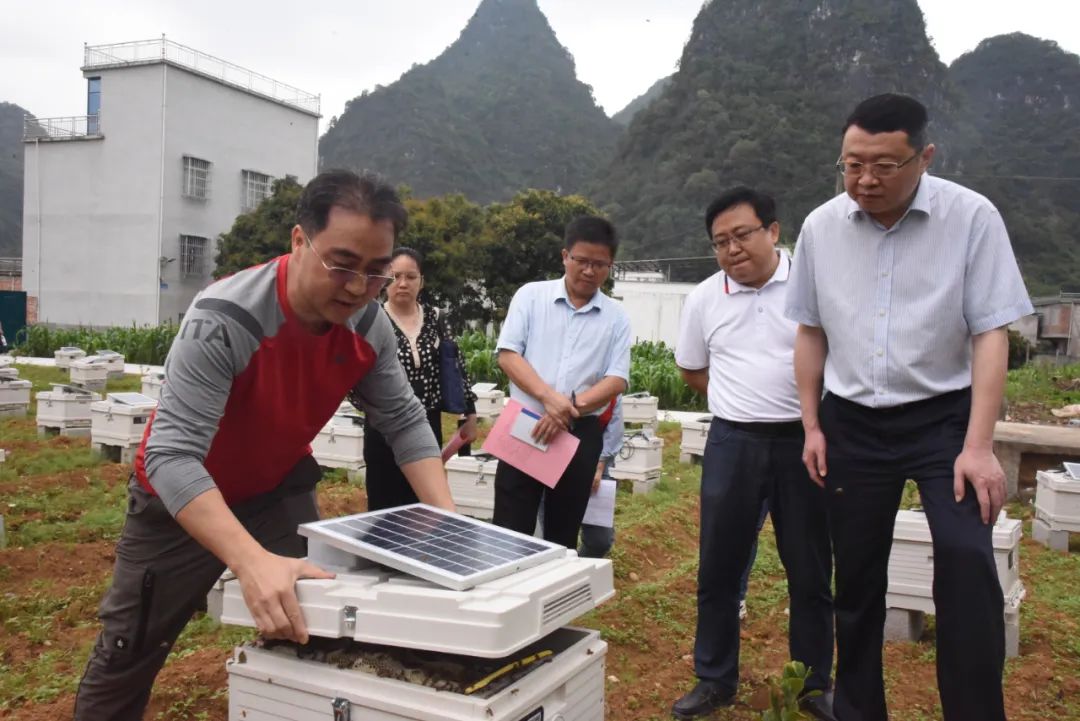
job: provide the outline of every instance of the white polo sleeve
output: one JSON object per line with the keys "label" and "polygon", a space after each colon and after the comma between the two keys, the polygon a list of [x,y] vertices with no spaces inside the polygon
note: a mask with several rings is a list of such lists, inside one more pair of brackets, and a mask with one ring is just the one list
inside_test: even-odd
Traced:
{"label": "white polo sleeve", "polygon": [[703,327],[702,308],[705,298],[704,285],[716,279],[714,277],[695,288],[688,296],[684,305],[680,321],[680,330],[675,350],[675,361],[678,366],[686,370],[699,370],[709,368],[709,350]]}

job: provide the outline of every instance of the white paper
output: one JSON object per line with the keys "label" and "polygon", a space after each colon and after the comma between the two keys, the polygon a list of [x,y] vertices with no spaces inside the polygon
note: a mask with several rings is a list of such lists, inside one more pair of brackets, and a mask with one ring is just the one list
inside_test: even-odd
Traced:
{"label": "white paper", "polygon": [[523,408],[514,420],[510,430],[510,435],[514,438],[530,445],[542,451],[547,451],[548,447],[547,443],[538,441],[531,436],[540,417],[527,409]]}
{"label": "white paper", "polygon": [[601,479],[600,485],[597,491],[590,496],[582,523],[607,528],[612,528],[614,524],[614,517],[617,481],[610,479]]}

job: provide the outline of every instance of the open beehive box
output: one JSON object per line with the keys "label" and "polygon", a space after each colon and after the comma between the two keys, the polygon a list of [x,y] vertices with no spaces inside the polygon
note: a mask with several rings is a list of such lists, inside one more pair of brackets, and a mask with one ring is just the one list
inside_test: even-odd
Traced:
{"label": "open beehive box", "polygon": [[[569,721],[600,721],[604,718],[604,644],[596,633],[565,625],[614,594],[610,560],[582,558],[560,546],[420,504],[407,506],[303,525],[300,532],[309,538],[309,560],[337,572],[336,579],[298,581],[297,594],[313,641],[304,646],[288,643],[257,643],[238,647],[228,663],[231,720],[361,718],[498,721],[536,721],[559,718]],[[223,623],[253,626],[236,580],[225,577],[213,591],[208,605]]]}

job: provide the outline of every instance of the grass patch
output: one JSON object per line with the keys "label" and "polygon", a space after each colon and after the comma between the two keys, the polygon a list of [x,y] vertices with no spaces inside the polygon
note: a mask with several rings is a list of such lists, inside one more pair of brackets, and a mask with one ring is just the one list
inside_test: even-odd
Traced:
{"label": "grass patch", "polygon": [[1006,387],[1006,397],[1009,403],[1023,402],[1044,404],[1054,408],[1070,404],[1080,403],[1080,364],[1074,364],[1057,367],[1031,364],[1008,372]]}

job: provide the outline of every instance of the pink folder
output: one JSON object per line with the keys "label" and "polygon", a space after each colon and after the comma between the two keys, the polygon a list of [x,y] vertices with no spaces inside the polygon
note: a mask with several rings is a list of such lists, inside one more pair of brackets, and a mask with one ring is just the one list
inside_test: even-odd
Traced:
{"label": "pink folder", "polygon": [[507,404],[489,433],[482,447],[487,452],[532,477],[550,488],[554,488],[567,468],[579,445],[579,439],[567,432],[560,432],[550,440],[547,450],[543,451],[510,435],[510,431],[516,418],[523,408],[519,402],[511,399]]}

